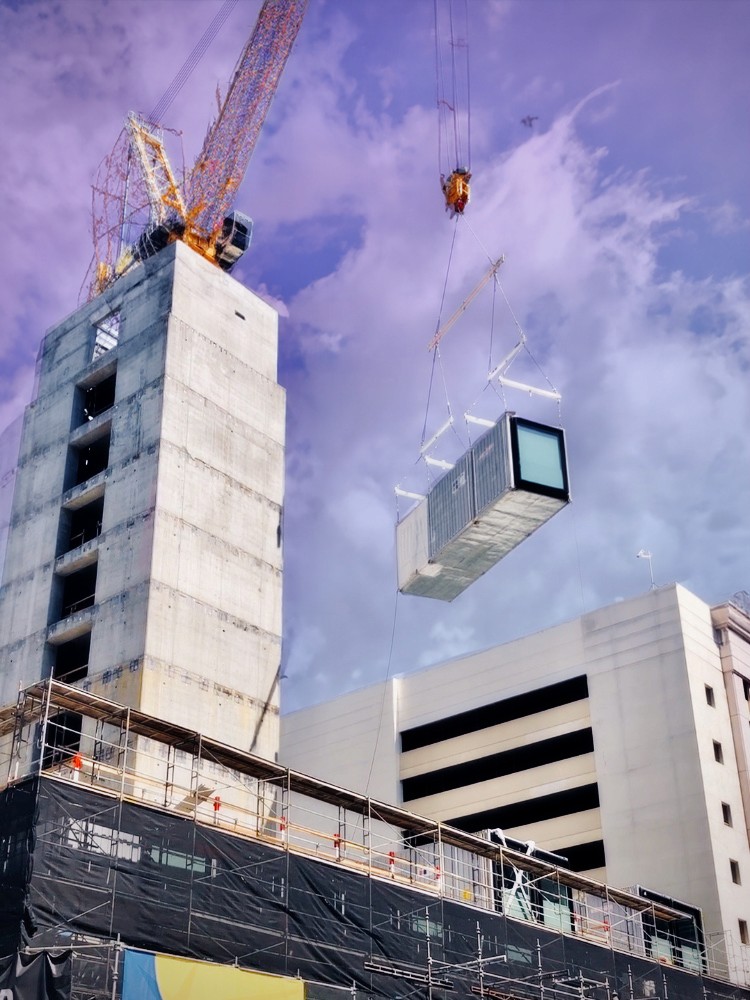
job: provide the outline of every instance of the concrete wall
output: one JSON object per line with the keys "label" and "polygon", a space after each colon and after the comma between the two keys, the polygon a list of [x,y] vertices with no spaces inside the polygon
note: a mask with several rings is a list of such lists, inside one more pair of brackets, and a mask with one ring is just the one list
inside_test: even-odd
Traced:
{"label": "concrete wall", "polygon": [[[43,345],[38,399],[27,409],[8,543],[5,580],[0,595],[0,633],[4,638],[1,702],[13,701],[17,688],[49,675],[55,664],[55,645],[76,631],[92,633],[87,678],[77,682],[103,695],[241,747],[274,757],[278,744],[278,683],[281,637],[282,549],[280,532],[283,489],[285,395],[276,382],[277,316],[272,307],[178,242],[146,262],[50,332]],[[65,569],[58,557],[61,507],[76,503],[93,482],[104,497],[101,535],[62,561],[93,559],[97,566],[95,604],[60,621],[55,596]],[[116,370],[115,406],[96,420],[111,422],[108,468],[89,482],[70,490],[71,445],[97,430],[96,421],[81,427],[80,391],[106,370]],[[119,343],[93,361],[96,324],[112,311],[120,314]]]}
{"label": "concrete wall", "polygon": [[[279,758],[286,766],[384,801],[397,802],[399,776],[397,715],[403,679],[392,679],[386,683],[347,694],[335,700],[282,716],[282,748]],[[291,760],[297,761],[299,766],[291,765]]]}

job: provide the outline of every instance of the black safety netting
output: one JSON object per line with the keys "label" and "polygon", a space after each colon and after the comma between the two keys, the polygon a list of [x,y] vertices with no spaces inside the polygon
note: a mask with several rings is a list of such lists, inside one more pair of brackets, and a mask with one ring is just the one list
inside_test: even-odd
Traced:
{"label": "black safety netting", "polygon": [[[1,795],[2,890],[9,904],[0,908],[0,931],[6,955],[27,946],[46,949],[74,948],[74,996],[97,996],[103,982],[112,983],[112,965],[105,973],[86,958],[86,942],[118,940],[121,944],[303,978],[309,1000],[327,1000],[356,992],[356,997],[420,1000],[483,995],[533,1000],[583,996],[596,1000],[650,996],[681,1000],[750,1000],[750,991],[625,953],[541,926],[426,893],[386,878],[378,878],[288,850],[283,845],[237,836],[178,814],[111,797],[71,783],[44,778],[8,789]],[[89,995],[75,984],[91,977]]]}

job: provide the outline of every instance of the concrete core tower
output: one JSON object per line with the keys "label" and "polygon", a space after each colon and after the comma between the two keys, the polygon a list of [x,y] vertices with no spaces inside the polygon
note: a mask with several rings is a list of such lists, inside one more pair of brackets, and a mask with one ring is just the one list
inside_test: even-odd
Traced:
{"label": "concrete core tower", "polygon": [[282,582],[281,520],[283,495],[285,393],[277,383],[277,314],[240,284],[177,241],[47,333],[40,352],[38,390],[25,415],[0,602],[0,705],[15,701],[18,688],[51,676],[268,758],[277,754]]}

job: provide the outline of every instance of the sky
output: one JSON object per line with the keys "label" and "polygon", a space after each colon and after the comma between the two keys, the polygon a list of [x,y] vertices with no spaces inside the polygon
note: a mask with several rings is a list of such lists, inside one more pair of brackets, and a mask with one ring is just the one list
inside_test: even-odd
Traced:
{"label": "sky", "polygon": [[[425,0],[309,0],[308,11],[235,204],[255,219],[254,244],[232,273],[280,310],[279,379],[288,392],[282,707],[287,711],[551,626],[649,588],[677,581],[712,605],[750,588],[750,86],[745,63],[750,45],[750,8],[745,0],[457,0],[436,2]],[[213,0],[0,0],[0,122],[3,133],[0,361],[0,487],[10,483],[22,412],[32,393],[36,352],[45,331],[76,309],[91,255],[91,182],[129,112],[153,109],[222,4]],[[430,483],[419,445],[443,424],[450,409],[456,421],[431,454],[450,461],[468,446],[464,411],[495,419],[505,410],[565,427],[573,502],[450,604],[397,594],[394,525],[408,508],[393,487],[423,492]],[[260,6],[255,0],[241,0],[163,119],[181,132],[186,164],[191,165]],[[560,390],[562,404],[488,384],[487,373],[516,343],[521,329],[528,347],[509,375]],[[439,178],[460,154],[472,171],[472,199],[463,219],[451,220],[445,212]],[[499,286],[488,285],[444,338],[438,360],[426,349],[434,333],[502,253]],[[453,104],[463,146],[455,150],[452,116],[438,96]],[[436,67],[457,64],[456,91]]]}

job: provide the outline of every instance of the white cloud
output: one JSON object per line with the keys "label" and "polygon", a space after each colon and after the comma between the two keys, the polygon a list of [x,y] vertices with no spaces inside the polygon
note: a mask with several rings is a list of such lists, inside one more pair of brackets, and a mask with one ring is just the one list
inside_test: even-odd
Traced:
{"label": "white cloud", "polygon": [[[726,3],[710,23],[726,44],[707,47],[686,6],[679,47],[665,31],[651,31],[645,48],[631,4],[611,2],[601,23],[590,18],[590,5],[498,2],[478,4],[473,35],[473,197],[446,272],[454,230],[443,210],[437,169],[430,4],[402,5],[398,29],[370,2],[311,4],[238,201],[257,221],[253,246],[239,270],[288,316],[281,328],[282,381],[288,390],[288,456],[285,522],[285,705],[290,708],[360,683],[552,624],[649,585],[638,548],[650,548],[658,582],[680,579],[711,602],[746,586],[750,496],[749,291],[744,278],[744,257],[714,273],[712,256],[696,252],[708,226],[727,258],[746,243],[747,196],[737,154],[748,117],[737,110],[746,53],[726,27],[738,8]],[[4,165],[6,199],[0,269],[6,284],[1,351],[6,379],[0,415],[12,420],[31,385],[36,347],[44,329],[73,310],[89,257],[89,183],[128,111],[153,108],[219,3],[41,1],[0,8],[0,124],[11,141]],[[574,503],[450,605],[395,595],[393,484],[415,477],[430,378],[428,343],[438,323],[462,301],[494,255],[508,257],[499,277],[536,360],[563,395]],[[442,375],[457,420],[472,402],[497,416],[502,401],[485,387],[490,345],[495,362],[516,343],[517,329],[502,299],[487,288],[445,340],[426,418],[430,435],[447,412]],[[213,110],[215,82],[225,85],[253,12],[242,4],[170,111],[168,124],[183,128],[189,164]],[[556,422],[556,407],[508,393],[508,406]],[[681,77],[686,43],[708,60]],[[540,377],[525,355],[517,362],[519,379]],[[662,170],[685,175],[679,190],[657,174]],[[518,123],[526,113],[541,115],[533,132]],[[623,84],[601,93],[600,82],[616,78]],[[618,18],[623,32],[612,38],[609,18]]]}
{"label": "white cloud", "polygon": [[[529,346],[554,382],[563,389],[575,509],[564,512],[451,605],[401,597],[393,670],[401,671],[559,621],[648,585],[635,554],[644,544],[652,550],[658,580],[701,580],[701,595],[716,601],[740,584],[748,536],[750,445],[746,439],[750,401],[746,388],[748,287],[737,279],[692,279],[682,273],[662,274],[660,249],[689,223],[690,197],[666,194],[647,172],[608,171],[605,153],[584,145],[570,113],[502,158],[478,166],[468,226],[460,224],[448,299],[458,303],[487,264],[483,248],[508,253],[502,281],[514,311],[529,329]],[[357,483],[329,551],[336,553],[317,580],[314,607],[288,602],[288,621],[303,621],[311,610],[324,636],[320,664],[330,664],[330,689],[346,686],[340,666],[363,661],[369,678],[380,678],[391,613],[382,592],[393,592],[393,572],[383,566],[383,552],[393,553],[392,523],[369,516],[417,454],[428,370],[424,347],[434,327],[451,230],[438,205],[422,205],[418,189],[426,177],[414,170],[400,188],[414,224],[387,225],[379,208],[389,200],[382,175],[370,185],[362,245],[349,253],[335,273],[303,290],[293,302],[293,315],[344,344],[337,362],[308,369],[304,401],[297,397],[294,377],[290,383],[290,408],[311,407],[303,436],[290,435],[290,487],[295,494],[295,452],[302,443],[322,473],[304,490],[334,489]],[[460,414],[485,383],[487,339],[486,304],[478,301],[444,343],[443,361],[455,411]],[[496,348],[500,356],[515,342],[516,330],[502,303],[497,304]],[[294,546],[286,554],[289,573],[305,575],[308,542],[293,527]],[[316,522],[315,551],[325,548],[331,524]],[[400,149],[401,136],[389,133],[368,140]],[[288,695],[295,704],[307,697],[303,678]],[[700,333],[691,329],[691,317],[701,308],[706,313]],[[430,427],[442,422],[439,400]],[[371,161],[379,154],[365,147],[360,156]],[[508,403],[523,414],[523,397]]]}

